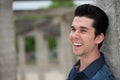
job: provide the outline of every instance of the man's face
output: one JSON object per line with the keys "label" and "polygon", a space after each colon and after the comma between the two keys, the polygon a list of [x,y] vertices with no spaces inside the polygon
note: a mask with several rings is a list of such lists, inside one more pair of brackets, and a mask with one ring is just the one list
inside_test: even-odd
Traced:
{"label": "man's face", "polygon": [[74,54],[79,56],[86,55],[90,53],[95,52],[97,49],[98,51],[98,44],[101,43],[102,39],[100,42],[99,38],[100,39],[102,38],[99,36],[95,37],[95,28],[93,26],[94,21],[93,19],[82,16],[82,17],[77,16],[75,17],[74,17],[71,27],[70,38],[72,45],[73,52]]}

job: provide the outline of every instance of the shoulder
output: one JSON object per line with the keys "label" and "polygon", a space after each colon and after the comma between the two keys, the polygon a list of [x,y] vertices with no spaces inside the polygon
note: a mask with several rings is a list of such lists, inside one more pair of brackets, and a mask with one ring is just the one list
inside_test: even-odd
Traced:
{"label": "shoulder", "polygon": [[105,63],[103,66],[95,75],[91,80],[116,80],[113,74],[109,68]]}
{"label": "shoulder", "polygon": [[73,67],[70,72],[68,76],[67,80],[73,80],[74,76],[76,72],[76,71],[75,67]]}

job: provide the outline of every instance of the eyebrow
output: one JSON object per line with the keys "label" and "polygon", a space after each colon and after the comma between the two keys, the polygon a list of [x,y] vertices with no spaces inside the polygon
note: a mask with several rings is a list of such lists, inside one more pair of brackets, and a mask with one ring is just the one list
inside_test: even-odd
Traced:
{"label": "eyebrow", "polygon": [[74,28],[74,26],[69,27],[72,28]]}
{"label": "eyebrow", "polygon": [[[80,26],[79,28],[82,29],[90,30],[86,27]],[[76,28],[73,26],[71,26],[71,28]]]}
{"label": "eyebrow", "polygon": [[80,26],[81,29],[84,29],[89,30],[87,27]]}

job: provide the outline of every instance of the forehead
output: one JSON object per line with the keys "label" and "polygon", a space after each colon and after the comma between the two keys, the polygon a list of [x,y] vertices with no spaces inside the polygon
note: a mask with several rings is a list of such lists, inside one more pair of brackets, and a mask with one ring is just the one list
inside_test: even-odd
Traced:
{"label": "forehead", "polygon": [[93,19],[82,16],[83,17],[75,16],[72,23],[72,26],[77,26],[81,27],[79,26],[88,27],[93,27],[94,20]]}

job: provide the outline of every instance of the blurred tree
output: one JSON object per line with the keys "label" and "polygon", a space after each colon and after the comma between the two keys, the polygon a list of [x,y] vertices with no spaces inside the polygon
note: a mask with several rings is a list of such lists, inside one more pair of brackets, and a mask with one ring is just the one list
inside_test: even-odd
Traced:
{"label": "blurred tree", "polygon": [[51,3],[50,8],[63,7],[67,7],[74,6],[73,0],[52,0],[52,5]]}
{"label": "blurred tree", "polygon": [[48,39],[48,47],[50,51],[51,49],[51,51],[56,48],[57,44],[56,38],[54,37],[52,37]]}
{"label": "blurred tree", "polygon": [[[35,51],[35,42],[34,37],[25,37],[25,49],[26,53],[28,53],[32,51]],[[18,45],[18,37],[16,36],[15,40],[15,44],[17,53],[19,52]]]}
{"label": "blurred tree", "polygon": [[30,51],[35,51],[35,42],[34,37],[26,37],[25,40],[25,48],[27,53],[32,52]]}

